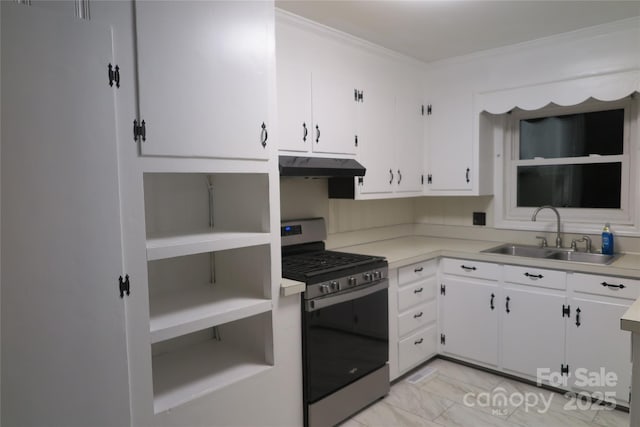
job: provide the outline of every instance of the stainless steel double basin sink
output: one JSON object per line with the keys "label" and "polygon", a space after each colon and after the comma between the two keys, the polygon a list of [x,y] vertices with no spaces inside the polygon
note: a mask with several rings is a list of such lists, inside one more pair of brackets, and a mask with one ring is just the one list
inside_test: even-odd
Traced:
{"label": "stainless steel double basin sink", "polygon": [[609,255],[598,253],[579,252],[573,249],[563,248],[542,247],[538,246],[522,245],[508,243],[495,247],[480,252],[525,257],[532,258],[567,261],[596,264],[603,265],[607,265],[611,263],[620,256],[619,254]]}

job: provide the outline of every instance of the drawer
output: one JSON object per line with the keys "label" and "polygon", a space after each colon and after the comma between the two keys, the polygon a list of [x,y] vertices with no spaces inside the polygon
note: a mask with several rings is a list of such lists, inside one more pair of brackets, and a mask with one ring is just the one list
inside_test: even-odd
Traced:
{"label": "drawer", "polygon": [[640,297],[640,280],[629,279],[611,276],[605,276],[576,273],[569,276],[569,280],[571,285],[571,289],[579,293],[585,293],[634,300]]}
{"label": "drawer", "polygon": [[482,262],[458,259],[453,259],[447,258],[442,260],[443,272],[446,274],[450,274],[468,277],[478,278],[496,281],[500,279],[500,265],[491,263]]}
{"label": "drawer", "polygon": [[437,336],[436,325],[432,325],[415,333],[399,342],[399,373],[405,371],[426,360],[437,352]]}
{"label": "drawer", "polygon": [[550,270],[537,268],[508,265],[504,267],[504,281],[514,283],[556,289],[566,289],[566,273],[562,271]]}
{"label": "drawer", "polygon": [[402,312],[411,307],[416,305],[436,298],[437,279],[435,276],[425,280],[400,288],[398,292],[398,311]]}
{"label": "drawer", "polygon": [[414,330],[427,325],[436,321],[437,313],[437,307],[436,302],[434,299],[433,301],[420,305],[403,313],[398,316],[398,328],[399,336],[402,337]]}
{"label": "drawer", "polygon": [[437,259],[422,262],[399,268],[398,284],[400,286],[437,274]]}

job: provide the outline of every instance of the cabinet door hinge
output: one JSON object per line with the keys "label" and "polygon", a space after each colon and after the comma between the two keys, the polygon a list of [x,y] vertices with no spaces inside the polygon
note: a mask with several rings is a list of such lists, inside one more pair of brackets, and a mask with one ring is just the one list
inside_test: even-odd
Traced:
{"label": "cabinet door hinge", "polygon": [[445,345],[446,341],[446,337],[445,334],[441,334],[440,337],[440,343],[443,345]]}
{"label": "cabinet door hinge", "polygon": [[128,273],[123,280],[123,276],[119,276],[119,287],[120,297],[123,298],[126,291],[126,295],[130,295],[130,279]]}
{"label": "cabinet door hinge", "polygon": [[570,305],[565,306],[563,303],[562,310],[562,317],[570,317]]}
{"label": "cabinet door hinge", "polygon": [[427,115],[432,115],[432,105],[430,104],[428,105],[427,106]]}
{"label": "cabinet door hinge", "polygon": [[569,375],[569,365],[567,364],[568,365],[561,364],[561,372],[560,370],[561,375]]}
{"label": "cabinet door hinge", "polygon": [[441,295],[446,295],[446,285],[442,284],[441,283],[440,290]]}
{"label": "cabinet door hinge", "polygon": [[432,184],[432,174],[428,174],[427,177],[427,184]]}
{"label": "cabinet door hinge", "polygon": [[141,140],[142,141],[146,141],[146,123],[143,119],[139,125],[137,120],[133,120],[133,129],[134,141],[137,142]]}
{"label": "cabinet door hinge", "polygon": [[108,70],[109,86],[112,88],[115,82],[116,88],[120,88],[120,77],[119,66],[115,64],[115,68],[110,62],[108,65]]}

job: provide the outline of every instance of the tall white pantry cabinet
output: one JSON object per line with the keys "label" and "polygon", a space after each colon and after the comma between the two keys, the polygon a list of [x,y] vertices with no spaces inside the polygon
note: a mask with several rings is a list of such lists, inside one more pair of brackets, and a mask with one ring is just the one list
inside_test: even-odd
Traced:
{"label": "tall white pantry cabinet", "polygon": [[[29,6],[2,1],[2,133],[1,148],[2,318],[2,425],[122,426],[127,425],[296,425],[302,420],[299,335],[298,298],[280,299],[279,199],[274,106],[275,67],[273,2],[186,2],[120,2],[92,2],[90,20],[73,17],[73,2],[39,3]],[[273,393],[272,384],[279,384],[287,393]]]}

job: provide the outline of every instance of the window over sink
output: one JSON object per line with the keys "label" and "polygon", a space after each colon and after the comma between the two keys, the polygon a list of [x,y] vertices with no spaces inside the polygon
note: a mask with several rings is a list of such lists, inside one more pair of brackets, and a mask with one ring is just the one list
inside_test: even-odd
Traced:
{"label": "window over sink", "polygon": [[638,205],[640,201],[638,181],[638,100],[636,95],[621,100],[605,102],[591,99],[575,106],[565,107],[552,104],[539,110],[530,111],[515,109],[501,116],[504,130],[501,153],[504,162],[497,162],[498,186],[502,183],[502,189],[496,187],[497,205],[496,226],[502,228],[541,229],[530,221],[532,208],[549,204],[560,209],[565,232],[599,232],[606,221],[614,224],[617,232],[636,234],[640,231]]}

